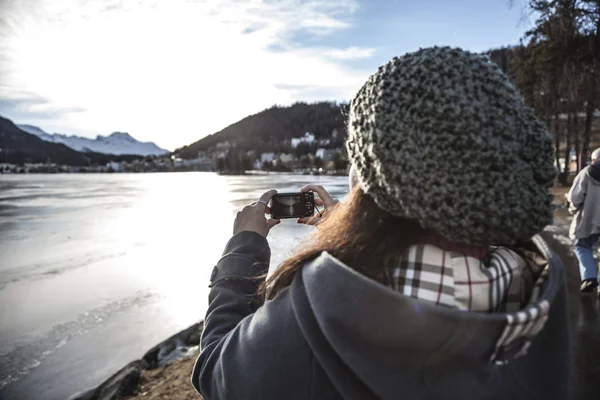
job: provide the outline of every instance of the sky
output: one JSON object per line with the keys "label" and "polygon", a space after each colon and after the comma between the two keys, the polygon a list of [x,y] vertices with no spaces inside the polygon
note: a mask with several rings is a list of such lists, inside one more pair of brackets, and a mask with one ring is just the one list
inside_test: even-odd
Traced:
{"label": "sky", "polygon": [[188,144],[275,104],[286,105],[299,101],[312,102],[326,100],[349,101],[370,75],[392,58],[420,48],[436,45],[456,46],[478,52],[505,45],[517,44],[532,22],[524,9],[525,0],[325,0],[0,0],[0,114],[16,123],[36,125],[46,131],[93,137],[124,130],[140,141],[152,141],[169,151]]}

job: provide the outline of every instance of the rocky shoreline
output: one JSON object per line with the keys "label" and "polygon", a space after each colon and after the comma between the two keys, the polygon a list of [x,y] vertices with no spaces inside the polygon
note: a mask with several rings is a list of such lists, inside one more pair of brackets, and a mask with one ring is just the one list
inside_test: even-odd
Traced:
{"label": "rocky shoreline", "polygon": [[149,400],[201,400],[203,399],[192,386],[190,382],[191,373],[196,359],[196,356],[185,358],[171,362],[160,368],[142,371],[136,395],[126,397],[122,400],[146,399]]}
{"label": "rocky shoreline", "polygon": [[[143,357],[128,364],[97,387],[71,396],[68,400],[110,400],[126,398],[144,393],[141,386],[147,374],[166,366],[172,369],[178,359],[191,363],[198,351],[201,333],[204,325],[203,321],[193,325],[163,341],[146,352]],[[189,389],[195,394],[195,399],[199,398],[193,389],[190,382],[191,370],[191,365],[185,374]],[[169,399],[174,398],[169,395]]]}

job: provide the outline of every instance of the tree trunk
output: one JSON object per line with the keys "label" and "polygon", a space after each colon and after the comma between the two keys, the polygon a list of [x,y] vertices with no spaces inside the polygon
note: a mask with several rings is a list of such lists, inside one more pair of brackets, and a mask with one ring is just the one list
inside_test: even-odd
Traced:
{"label": "tree trunk", "polygon": [[575,141],[575,153],[577,164],[577,172],[581,171],[581,144],[579,130],[579,115],[576,109],[573,113],[573,133]]}
{"label": "tree trunk", "polygon": [[578,114],[576,110],[569,116],[570,121],[569,128],[571,130],[574,141],[574,145],[576,158],[576,171],[577,173],[581,170],[581,165],[580,160],[581,162],[580,153],[581,150],[580,145],[580,136],[578,130]]}
{"label": "tree trunk", "polygon": [[583,139],[583,145],[581,154],[582,166],[584,166],[588,164],[590,160],[590,152],[591,130],[595,107],[595,95],[594,97],[595,87],[591,92],[593,93],[588,100],[586,108],[585,124],[584,128]]}
{"label": "tree trunk", "polygon": [[[554,139],[555,143],[555,157],[556,169],[557,173],[560,173],[561,168],[560,163],[560,148],[561,136],[559,131],[557,131],[553,132],[553,134]],[[548,129],[550,128],[551,118],[552,117],[547,117],[546,120],[546,125]],[[559,116],[555,116],[556,119]]]}
{"label": "tree trunk", "polygon": [[564,157],[564,168],[562,173],[559,179],[560,183],[564,186],[568,186],[568,179],[570,172],[570,161],[571,139],[571,133],[569,129],[565,130],[566,135],[566,139]]}
{"label": "tree trunk", "polygon": [[[572,149],[574,142],[573,138],[574,139],[572,127],[573,127],[572,122],[572,114],[569,112],[567,112],[567,118],[565,122],[565,127],[566,135],[570,140],[571,146],[570,146]],[[572,160],[570,159],[571,155],[571,151],[568,152],[569,158],[569,172],[571,169],[571,162]],[[565,155],[567,154],[565,151]]]}

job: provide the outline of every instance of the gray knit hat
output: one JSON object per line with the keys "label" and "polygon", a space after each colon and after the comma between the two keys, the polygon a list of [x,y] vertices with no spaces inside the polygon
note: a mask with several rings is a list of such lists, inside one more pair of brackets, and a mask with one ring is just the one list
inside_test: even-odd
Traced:
{"label": "gray knit hat", "polygon": [[530,238],[552,221],[551,196],[548,191],[555,175],[551,137],[535,116],[533,110],[525,106],[517,91],[497,65],[484,56],[448,47],[435,47],[420,50],[394,59],[379,69],[358,92],[350,107],[347,148],[362,190],[372,196],[379,207],[393,215],[416,219],[423,227],[434,229],[445,238],[454,242],[478,245],[497,244],[511,245]]}

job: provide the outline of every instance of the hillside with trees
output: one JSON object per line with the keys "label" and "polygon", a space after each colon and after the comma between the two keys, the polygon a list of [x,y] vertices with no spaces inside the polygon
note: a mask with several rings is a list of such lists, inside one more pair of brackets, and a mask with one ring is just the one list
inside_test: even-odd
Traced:
{"label": "hillside with trees", "polygon": [[259,152],[270,152],[281,153],[289,150],[291,139],[302,136],[307,132],[312,133],[318,139],[331,139],[334,131],[341,133],[329,143],[329,147],[340,147],[344,139],[347,103],[320,102],[311,104],[303,103],[297,103],[289,107],[274,106],[261,112],[243,119],[231,125],[216,133],[203,138],[174,152],[182,158],[193,158],[197,156],[198,152],[207,151],[224,142],[234,143],[239,150],[253,150]]}

